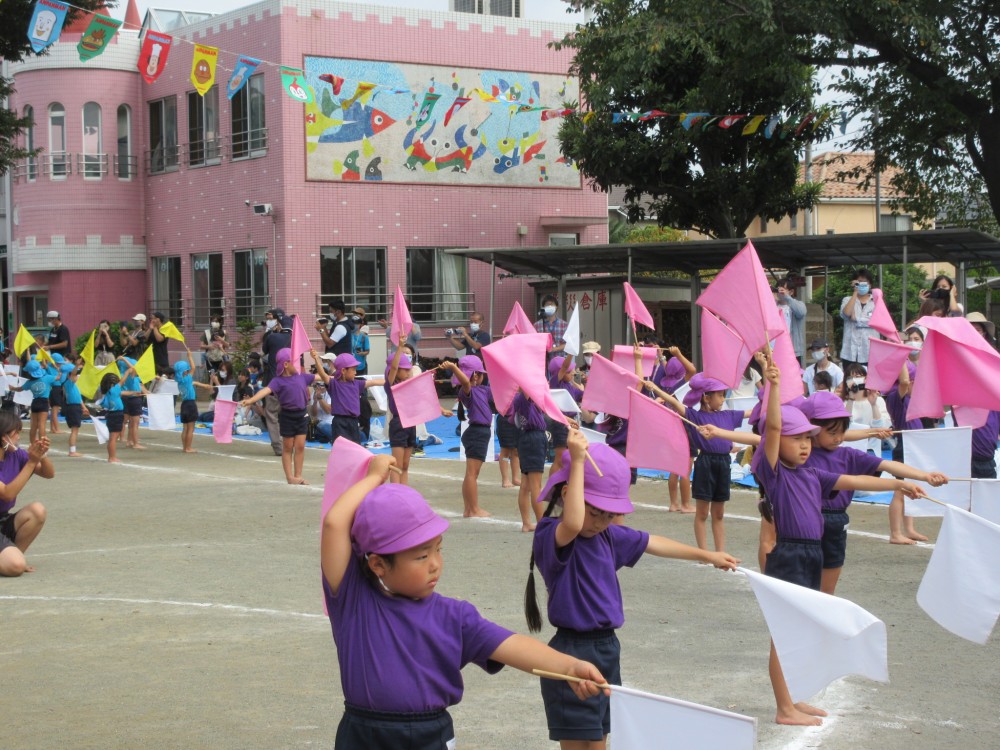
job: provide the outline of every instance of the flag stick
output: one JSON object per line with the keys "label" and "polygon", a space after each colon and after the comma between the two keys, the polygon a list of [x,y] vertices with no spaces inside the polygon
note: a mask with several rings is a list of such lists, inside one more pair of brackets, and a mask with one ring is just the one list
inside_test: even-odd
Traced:
{"label": "flag stick", "polygon": [[[539,669],[533,669],[532,674],[542,677],[578,683],[593,682],[593,681],[584,679],[574,676],[551,672]],[[598,687],[606,689],[614,689],[620,686],[618,686],[607,683],[593,683]]]}
{"label": "flag stick", "polygon": [[587,459],[598,475],[598,476],[603,478],[604,474],[598,466],[596,462],[588,451],[585,454]]}

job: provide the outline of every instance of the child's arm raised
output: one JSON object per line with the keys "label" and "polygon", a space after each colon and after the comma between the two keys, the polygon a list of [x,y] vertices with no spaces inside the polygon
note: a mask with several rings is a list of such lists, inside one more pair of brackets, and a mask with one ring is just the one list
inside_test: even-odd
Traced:
{"label": "child's arm raised", "polygon": [[684,367],[685,371],[685,381],[689,381],[693,375],[697,373],[697,369],[691,361],[685,357],[679,348],[673,345],[666,350],[671,354],[671,356],[678,359]]}
{"label": "child's arm raised", "polygon": [[388,455],[375,455],[370,462],[367,475],[348,489],[337,499],[324,519],[321,541],[321,564],[324,575],[332,591],[336,593],[353,555],[350,533],[357,509],[369,492],[383,484],[388,475],[389,467],[395,464],[395,459]]}
{"label": "child's arm raised", "polygon": [[471,392],[471,381],[464,372],[463,373],[456,363],[449,360],[445,360],[440,364],[441,368],[450,371],[459,383],[463,393],[468,396]]}
{"label": "child's arm raised", "polygon": [[705,550],[676,541],[666,537],[655,535],[650,535],[648,544],[645,553],[661,557],[688,560],[711,564],[716,567],[722,569],[734,570],[741,561],[724,552],[716,552]]}
{"label": "child's arm raised", "polygon": [[319,355],[315,349],[311,349],[310,354],[314,362],[317,371],[316,375],[318,380],[322,380],[323,383],[329,385],[330,377],[321,363]]}
{"label": "child's arm raised", "polygon": [[[598,694],[602,691],[597,685],[606,683],[605,678],[594,665],[555,650],[543,643],[525,635],[513,634],[503,641],[491,655],[490,659],[529,673],[534,669],[539,669],[549,672],[567,675],[585,680],[585,682],[569,682],[569,686],[581,700]],[[611,691],[605,687],[604,692],[609,695]]]}
{"label": "child's arm raised", "polygon": [[768,401],[766,416],[766,426],[764,440],[765,457],[772,469],[776,468],[779,458],[781,435],[781,407],[779,393],[781,373],[769,355],[766,368],[764,372],[765,378],[771,385],[771,392]]}
{"label": "child's arm raised", "polygon": [[570,455],[570,467],[563,502],[563,511],[556,529],[555,538],[557,547],[564,547],[573,542],[582,530],[585,520],[586,509],[584,497],[584,469],[587,454],[588,442],[585,436],[577,429],[570,429],[567,439],[567,445]]}
{"label": "child's arm raised", "polygon": [[397,373],[399,367],[399,363],[402,355],[402,345],[406,340],[409,332],[400,331],[399,336],[400,345],[396,349],[392,358],[389,369],[386,375],[386,379],[389,384],[394,383]]}

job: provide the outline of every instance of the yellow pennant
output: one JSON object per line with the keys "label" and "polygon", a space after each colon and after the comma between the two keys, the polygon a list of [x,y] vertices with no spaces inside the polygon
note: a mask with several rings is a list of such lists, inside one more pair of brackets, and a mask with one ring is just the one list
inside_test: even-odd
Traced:
{"label": "yellow pennant", "polygon": [[88,399],[92,399],[100,386],[100,382],[106,374],[111,373],[119,375],[119,370],[117,362],[113,362],[103,368],[97,368],[91,363],[85,363],[77,380],[77,386],[83,396]]}
{"label": "yellow pennant", "polygon": [[144,384],[149,382],[156,378],[156,371],[153,356],[153,347],[149,345],[136,362],[135,371],[140,380]]}
{"label": "yellow pennant", "polygon": [[95,353],[95,342],[96,328],[91,333],[91,334],[87,343],[81,353],[81,357],[85,363],[93,364]]}
{"label": "yellow pennant", "polygon": [[55,367],[57,367],[56,363],[49,352],[43,348],[39,348],[35,355],[35,359],[40,362],[47,363],[51,363]]}
{"label": "yellow pennant", "polygon": [[204,96],[215,82],[216,65],[218,57],[218,48],[202,45],[195,45],[190,79],[200,95]]}
{"label": "yellow pennant", "polygon": [[742,131],[742,135],[752,135],[757,131],[766,118],[766,115],[756,115],[745,125]]}
{"label": "yellow pennant", "polygon": [[19,357],[28,349],[37,343],[31,333],[21,324],[14,340],[14,352]]}
{"label": "yellow pennant", "polygon": [[167,321],[160,326],[159,330],[162,335],[167,338],[183,342],[186,340],[183,335],[172,321]]}

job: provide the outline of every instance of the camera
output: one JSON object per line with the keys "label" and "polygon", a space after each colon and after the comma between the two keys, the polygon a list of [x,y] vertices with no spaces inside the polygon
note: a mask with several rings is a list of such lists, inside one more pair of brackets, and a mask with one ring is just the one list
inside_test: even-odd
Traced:
{"label": "camera", "polygon": [[946,289],[933,289],[928,296],[931,299],[935,299],[939,300],[948,301],[951,299],[951,291]]}
{"label": "camera", "polygon": [[321,318],[317,318],[316,323],[319,324],[325,325],[329,323],[329,319],[326,317],[319,317]]}
{"label": "camera", "polygon": [[444,332],[446,336],[450,337],[455,335],[455,330],[451,328],[447,328]]}

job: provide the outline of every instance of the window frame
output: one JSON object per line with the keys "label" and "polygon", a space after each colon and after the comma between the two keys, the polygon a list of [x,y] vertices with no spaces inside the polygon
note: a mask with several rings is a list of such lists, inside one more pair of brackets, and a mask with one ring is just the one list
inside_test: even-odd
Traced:
{"label": "window frame", "polygon": [[196,91],[188,91],[187,96],[187,163],[189,167],[201,167],[215,165],[221,163],[221,153],[219,131],[218,87],[213,86],[202,96]]}
{"label": "window frame", "polygon": [[[162,174],[179,170],[180,164],[180,154],[178,142],[177,115],[177,95],[171,95],[147,102],[147,109],[149,132],[148,170],[150,174]],[[161,149],[162,165],[157,169],[157,149]],[[169,117],[172,109],[172,143],[170,138]],[[160,143],[154,133],[154,122],[159,129]],[[161,108],[159,114],[154,116],[153,107]]]}
{"label": "window frame", "polygon": [[[70,164],[66,148],[66,129],[67,125],[65,108],[60,102],[51,102],[48,107],[48,111],[49,174],[50,180],[64,180],[70,175]],[[57,149],[53,147],[53,131],[54,121],[61,118],[61,125],[57,126],[61,129],[61,147]]]}
{"label": "window frame", "polygon": [[[258,158],[266,155],[268,148],[266,121],[266,103],[263,72],[250,76],[245,85],[230,100],[230,159],[235,160]],[[259,110],[254,110],[255,104]]]}

